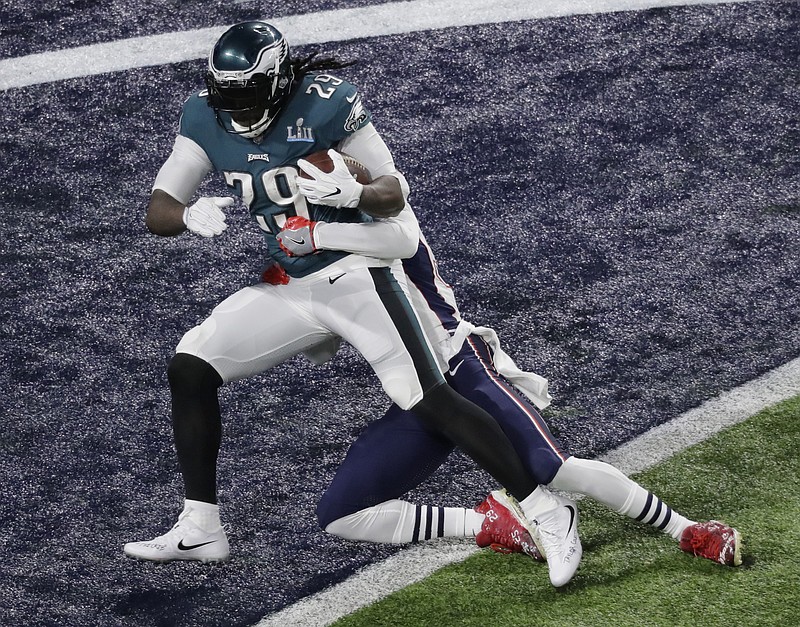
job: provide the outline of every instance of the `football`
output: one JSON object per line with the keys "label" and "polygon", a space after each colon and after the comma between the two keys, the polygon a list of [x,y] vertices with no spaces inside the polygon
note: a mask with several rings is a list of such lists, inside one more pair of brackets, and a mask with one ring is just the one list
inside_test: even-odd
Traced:
{"label": "football", "polygon": [[[353,174],[358,182],[362,184],[369,184],[372,180],[371,175],[366,167],[354,158],[344,153],[340,153],[351,174]],[[334,169],[333,162],[325,150],[320,150],[304,157],[304,159],[324,172],[330,172]],[[311,178],[300,169],[300,177],[307,178]]]}

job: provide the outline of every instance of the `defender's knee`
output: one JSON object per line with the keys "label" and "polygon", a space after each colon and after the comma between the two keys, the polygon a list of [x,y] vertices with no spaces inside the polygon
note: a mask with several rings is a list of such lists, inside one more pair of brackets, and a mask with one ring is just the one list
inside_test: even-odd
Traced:
{"label": "defender's knee", "polygon": [[319,527],[324,531],[328,525],[339,517],[338,507],[325,495],[323,495],[316,508],[316,515]]}
{"label": "defender's knee", "polygon": [[411,541],[414,527],[415,506],[400,500],[393,499],[371,507],[364,508],[356,512],[338,517],[325,524],[323,528],[327,533],[349,540],[385,543],[406,543]]}

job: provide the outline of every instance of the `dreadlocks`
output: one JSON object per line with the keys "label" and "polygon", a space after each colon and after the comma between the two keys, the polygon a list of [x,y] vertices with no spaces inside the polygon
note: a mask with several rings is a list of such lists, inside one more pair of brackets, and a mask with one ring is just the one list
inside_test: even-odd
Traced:
{"label": "dreadlocks", "polygon": [[306,74],[331,70],[338,70],[355,65],[358,61],[340,61],[332,57],[326,57],[316,58],[319,53],[316,50],[307,56],[296,59],[291,62],[294,73],[295,80],[299,82]]}

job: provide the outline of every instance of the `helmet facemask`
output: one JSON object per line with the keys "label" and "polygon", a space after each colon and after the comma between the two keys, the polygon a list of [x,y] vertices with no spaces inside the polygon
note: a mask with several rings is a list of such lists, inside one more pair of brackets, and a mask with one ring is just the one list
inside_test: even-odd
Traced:
{"label": "helmet facemask", "polygon": [[[254,138],[264,133],[280,111],[292,85],[293,75],[288,46],[282,35],[271,26],[256,21],[234,26],[219,40],[209,56],[209,70],[205,78],[208,94],[208,104],[216,111],[218,121],[230,132],[250,138]],[[231,130],[225,126],[219,116],[219,111],[225,111],[240,119],[247,118],[247,125],[231,120]]]}

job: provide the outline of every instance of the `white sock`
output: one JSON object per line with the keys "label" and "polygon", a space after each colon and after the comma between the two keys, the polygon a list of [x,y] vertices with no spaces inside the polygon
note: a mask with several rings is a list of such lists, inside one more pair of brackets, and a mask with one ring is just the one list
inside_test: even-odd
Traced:
{"label": "white sock", "polygon": [[587,495],[606,505],[614,511],[659,529],[679,540],[683,530],[694,523],[673,510],[656,496],[651,493],[613,466],[599,461],[570,457],[564,463],[550,484],[551,488]]}
{"label": "white sock", "polygon": [[[477,512],[473,509],[464,509],[464,526],[463,537],[475,537],[481,529],[486,515]],[[456,536],[459,534],[453,533],[452,536]]]}
{"label": "white sock", "polygon": [[538,486],[534,491],[519,503],[522,510],[525,515],[529,520],[533,520],[540,514],[546,511],[553,509],[559,505],[554,496],[546,489],[542,486]]}
{"label": "white sock", "polygon": [[183,512],[195,523],[202,529],[209,532],[216,531],[221,525],[221,523],[218,505],[205,502],[186,499]]}
{"label": "white sock", "polygon": [[359,511],[333,521],[325,528],[326,532],[346,539],[387,543],[414,543],[440,537],[474,537],[480,530],[484,516],[474,510],[461,508],[422,506],[395,499]]}

